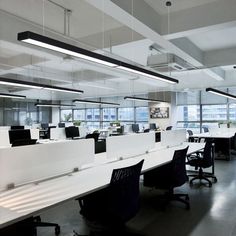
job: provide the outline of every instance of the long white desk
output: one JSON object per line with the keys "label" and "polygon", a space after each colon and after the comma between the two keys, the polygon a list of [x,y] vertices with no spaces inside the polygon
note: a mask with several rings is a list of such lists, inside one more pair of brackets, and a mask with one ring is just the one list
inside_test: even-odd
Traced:
{"label": "long white desk", "polygon": [[154,151],[150,152],[120,161],[105,163],[105,153],[103,153],[96,155],[96,160],[92,168],[88,168],[72,174],[36,184],[31,183],[11,190],[0,192],[0,228],[2,228],[31,216],[36,215],[46,209],[61,203],[90,193],[105,187],[109,184],[113,168],[114,169],[132,165],[143,159],[145,160],[142,170],[142,173],[167,163],[171,161],[175,150],[184,148],[189,145],[188,155],[203,148],[205,144],[201,143],[183,143],[181,145],[169,148],[158,148]]}
{"label": "long white desk", "polygon": [[[231,141],[235,134],[235,129],[218,129],[217,132],[208,133],[210,132],[204,133],[196,134],[189,136],[195,138],[200,138],[211,139],[215,140],[215,145],[216,152],[219,148],[219,150],[223,147],[226,149],[222,151],[226,152],[225,153],[225,159],[227,160],[231,160]],[[218,158],[216,155],[216,159]],[[225,144],[227,145],[224,145]]]}

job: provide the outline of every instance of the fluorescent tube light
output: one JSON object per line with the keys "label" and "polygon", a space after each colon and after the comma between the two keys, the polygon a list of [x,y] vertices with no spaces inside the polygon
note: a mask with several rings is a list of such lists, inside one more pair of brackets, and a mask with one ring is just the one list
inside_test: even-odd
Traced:
{"label": "fluorescent tube light", "polygon": [[157,79],[169,83],[173,84],[178,83],[178,80],[162,74],[152,71],[133,65],[120,61],[116,59],[105,56],[88,50],[71,45],[51,38],[41,35],[28,31],[18,33],[18,40],[26,43],[44,48],[76,57],[107,66],[117,68],[121,70],[126,71],[144,76],[154,79]]}
{"label": "fluorescent tube light", "polygon": [[221,96],[232,99],[236,99],[236,96],[222,91],[211,88],[206,88],[206,92],[208,92]]}
{"label": "fluorescent tube light", "polygon": [[125,96],[124,99],[127,100],[143,101],[152,102],[165,102],[163,101],[154,99],[144,98],[139,97]]}
{"label": "fluorescent tube light", "polygon": [[36,89],[43,89],[57,91],[62,92],[66,92],[80,94],[84,92],[81,90],[67,88],[63,88],[61,87],[48,85],[35,83],[33,82],[28,82],[19,80],[15,80],[6,78],[0,78],[0,84],[14,86],[18,87],[22,87]]}
{"label": "fluorescent tube light", "polygon": [[[162,81],[165,82],[169,83],[174,84],[178,83],[178,80],[171,78],[167,76],[150,71],[142,68],[126,64],[128,65],[127,67],[123,66],[120,66],[116,67],[116,68],[133,73],[144,76],[154,79],[157,79]],[[137,67],[134,69],[128,67],[128,66]]]}
{"label": "fluorescent tube light", "polygon": [[36,103],[35,106],[40,107],[60,107],[58,108],[63,107],[74,107],[75,105],[64,104],[60,104],[46,103]]}
{"label": "fluorescent tube light", "polygon": [[11,98],[25,99],[27,97],[22,95],[17,95],[11,94],[0,93],[0,97]]}
{"label": "fluorescent tube light", "polygon": [[75,103],[81,103],[88,104],[103,105],[107,105],[117,106],[121,105],[117,103],[103,102],[96,101],[84,100],[76,99],[72,101]]}

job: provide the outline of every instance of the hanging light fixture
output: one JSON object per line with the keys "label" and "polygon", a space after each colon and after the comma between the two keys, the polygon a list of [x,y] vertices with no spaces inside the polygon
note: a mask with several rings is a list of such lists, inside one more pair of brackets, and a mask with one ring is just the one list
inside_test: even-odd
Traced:
{"label": "hanging light fixture", "polygon": [[96,101],[86,100],[76,99],[72,101],[75,103],[81,103],[88,104],[103,105],[107,105],[117,106],[121,105],[117,103],[105,102]]}
{"label": "hanging light fixture", "polygon": [[236,99],[236,96],[222,91],[216,89],[210,88],[206,88],[206,92],[208,92],[221,96],[232,99]]}
{"label": "hanging light fixture", "polygon": [[110,67],[133,73],[154,79],[160,80],[169,83],[173,84],[178,83],[178,80],[165,75],[160,74],[156,72],[152,71],[133,65],[112,58],[81,48],[59,41],[45,36],[34,33],[29,31],[18,33],[18,40],[26,43],[44,48],[58,52],[73,56],[82,59],[86,60],[100,64]]}
{"label": "hanging light fixture", "polygon": [[154,102],[163,102],[165,101],[159,100],[146,98],[131,96],[125,96],[124,99],[127,100],[141,101]]}
{"label": "hanging light fixture", "polygon": [[73,107],[76,105],[62,104],[48,103],[35,103],[35,106],[40,107],[59,107],[57,108],[64,107]]}
{"label": "hanging light fixture", "polygon": [[36,89],[42,89],[54,91],[65,92],[79,94],[80,94],[84,92],[81,90],[66,88],[64,88],[56,86],[48,85],[44,84],[40,84],[32,82],[17,80],[10,79],[6,78],[0,78],[0,84],[14,86],[18,87],[22,87]]}
{"label": "hanging light fixture", "polygon": [[27,96],[20,95],[8,94],[4,93],[0,93],[0,97],[8,98],[12,98],[25,99],[26,97]]}

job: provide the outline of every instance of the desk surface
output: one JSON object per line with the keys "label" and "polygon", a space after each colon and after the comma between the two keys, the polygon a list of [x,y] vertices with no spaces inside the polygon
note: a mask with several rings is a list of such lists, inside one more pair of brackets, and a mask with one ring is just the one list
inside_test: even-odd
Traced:
{"label": "desk surface", "polygon": [[206,132],[208,133],[203,133],[191,135],[190,137],[203,138],[232,138],[235,134],[234,132],[230,132],[214,133],[210,133]]}
{"label": "desk surface", "polygon": [[171,161],[175,150],[184,148],[189,145],[188,155],[189,154],[203,148],[205,144],[201,143],[183,143],[183,144],[175,147],[167,148],[161,148],[157,145],[157,149],[148,153],[140,155],[120,161],[106,163],[105,157],[105,153],[97,154],[95,163],[94,163],[92,168],[87,168],[67,176],[61,177],[36,184],[30,184],[0,193],[0,228],[1,228],[26,218],[32,215],[35,215],[44,210],[50,207],[58,204],[95,191],[99,189],[103,188],[109,184],[113,168],[114,169],[132,165],[144,159],[144,164],[142,169],[142,173],[149,170],[162,165]]}

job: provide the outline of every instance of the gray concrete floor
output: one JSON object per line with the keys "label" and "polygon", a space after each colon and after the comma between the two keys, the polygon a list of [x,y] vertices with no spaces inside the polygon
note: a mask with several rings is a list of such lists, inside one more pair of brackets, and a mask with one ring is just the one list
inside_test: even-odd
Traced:
{"label": "gray concrete floor", "polygon": [[[210,188],[204,186],[200,186],[196,183],[191,189],[188,184],[176,189],[176,192],[189,192],[191,208],[188,212],[181,203],[171,203],[164,212],[161,209],[162,202],[160,198],[160,192],[141,187],[141,208],[137,216],[128,223],[129,227],[147,236],[207,236],[236,236],[236,159],[229,161],[216,160],[216,175],[219,181]],[[72,236],[74,230],[81,234],[87,234],[88,230],[82,218],[79,213],[79,207],[77,201],[70,201],[47,211],[41,214],[42,220],[47,221],[56,222],[60,224],[61,228],[61,236]],[[38,236],[53,236],[55,231],[51,228],[45,229],[38,229]]]}

